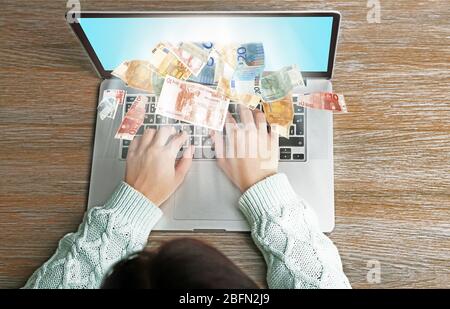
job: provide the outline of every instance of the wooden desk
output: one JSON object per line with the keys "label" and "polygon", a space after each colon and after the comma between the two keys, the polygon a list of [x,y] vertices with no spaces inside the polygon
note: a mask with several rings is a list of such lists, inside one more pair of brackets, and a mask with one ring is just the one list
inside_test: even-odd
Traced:
{"label": "wooden desk", "polygon": [[[342,12],[343,18],[334,77],[334,90],[345,93],[350,113],[334,117],[336,227],[331,237],[340,250],[345,271],[354,287],[450,287],[450,105],[448,100],[450,59],[449,38],[450,34],[448,2],[444,0],[419,3],[415,1],[381,1],[381,24],[369,24],[366,19],[368,2],[359,0],[331,1],[326,5],[321,1],[138,1],[81,1],[82,10],[295,10],[333,9]],[[2,137],[0,141],[0,287],[13,288],[22,286],[35,269],[51,256],[63,234],[76,230],[82,218],[87,200],[99,78],[64,20],[65,1],[26,1],[7,0],[2,2],[2,13],[0,19],[0,127]],[[181,236],[194,236],[213,243],[261,285],[265,283],[265,264],[248,235],[239,233],[216,234],[152,233],[149,244],[156,247],[161,241]],[[378,260],[381,264],[381,284],[369,284],[366,279],[368,260]]]}

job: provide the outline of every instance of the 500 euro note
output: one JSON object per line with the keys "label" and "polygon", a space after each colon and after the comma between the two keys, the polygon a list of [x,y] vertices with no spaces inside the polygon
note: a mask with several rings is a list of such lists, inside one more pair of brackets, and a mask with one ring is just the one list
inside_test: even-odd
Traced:
{"label": "500 euro note", "polygon": [[145,109],[146,99],[142,96],[137,96],[135,100],[123,119],[115,136],[116,139],[132,140],[138,131],[140,127],[143,123],[145,115]]}
{"label": "500 euro note", "polygon": [[180,80],[167,75],[156,109],[156,113],[168,117],[215,130],[222,130],[228,109],[229,101],[224,94],[205,86]]}

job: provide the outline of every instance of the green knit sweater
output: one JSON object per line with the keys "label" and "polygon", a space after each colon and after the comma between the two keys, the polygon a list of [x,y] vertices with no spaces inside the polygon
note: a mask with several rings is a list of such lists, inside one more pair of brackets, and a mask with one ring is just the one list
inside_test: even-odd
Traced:
{"label": "green knit sweater", "polygon": [[[253,186],[242,195],[239,202],[239,207],[250,224],[252,237],[267,262],[267,283],[270,288],[350,288],[350,284],[343,271],[338,251],[331,241],[320,230],[314,214],[304,201],[296,195],[285,174],[277,174],[261,181]],[[77,232],[69,234],[62,238],[54,255],[31,275],[24,288],[99,288],[104,276],[114,264],[128,255],[144,248],[151,230],[162,215],[162,211],[144,196],[122,181],[107,203],[103,206],[90,209],[87,213]]]}

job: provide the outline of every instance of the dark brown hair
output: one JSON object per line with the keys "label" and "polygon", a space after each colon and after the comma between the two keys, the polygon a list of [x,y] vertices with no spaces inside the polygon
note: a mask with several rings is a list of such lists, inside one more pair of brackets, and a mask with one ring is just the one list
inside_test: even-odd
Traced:
{"label": "dark brown hair", "polygon": [[157,251],[143,251],[117,263],[113,268],[111,274],[105,278],[102,288],[180,288],[259,288],[256,284],[233,263],[219,251],[203,242],[194,239],[182,238],[165,243]]}

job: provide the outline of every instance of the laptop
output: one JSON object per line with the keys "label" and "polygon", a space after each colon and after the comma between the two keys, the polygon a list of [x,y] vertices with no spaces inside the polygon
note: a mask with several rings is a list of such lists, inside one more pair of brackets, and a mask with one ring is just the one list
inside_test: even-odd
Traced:
{"label": "laptop", "polygon": [[[173,125],[188,132],[190,143],[195,145],[196,152],[192,166],[184,182],[172,197],[160,206],[164,214],[154,230],[175,231],[249,231],[249,226],[238,208],[239,192],[226,177],[216,164],[207,130],[154,114],[159,96],[127,87],[121,80],[111,76],[111,71],[125,60],[140,59],[149,59],[152,49],[159,41],[232,42],[263,42],[265,51],[265,70],[274,71],[291,64],[299,64],[306,84],[293,90],[293,99],[295,103],[298,94],[323,91],[332,91],[331,81],[336,50],[340,19],[339,12],[185,12],[79,12],[71,27],[83,46],[101,79],[98,103],[106,90],[117,89],[126,91],[124,103],[120,105],[115,118],[102,120],[97,116],[90,184],[88,206],[102,205],[110,196],[118,184],[123,180],[129,141],[115,139],[114,136],[124,116],[138,94],[147,97],[145,120],[137,135],[142,134],[144,128],[156,128],[166,125]],[[331,232],[334,226],[333,137],[333,117],[331,112],[303,108],[295,105],[294,119],[289,138],[280,138],[279,172],[286,174],[297,194],[306,200],[316,213],[322,232]],[[239,113],[235,102],[230,102],[229,110],[239,121]]]}

